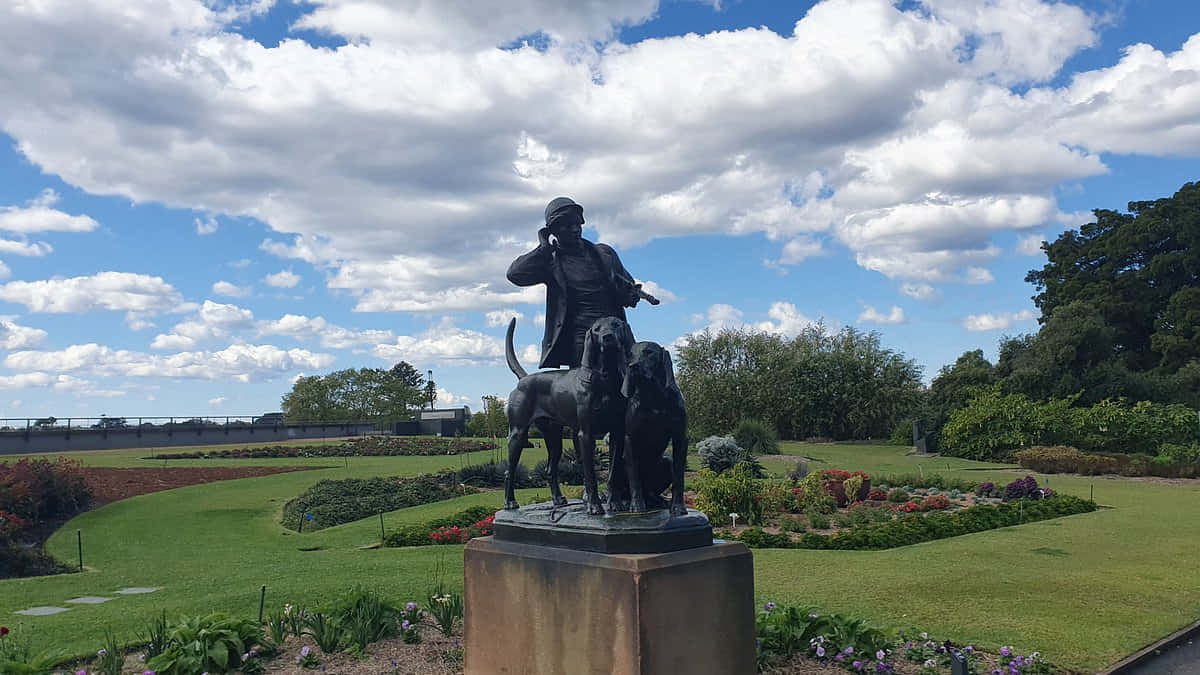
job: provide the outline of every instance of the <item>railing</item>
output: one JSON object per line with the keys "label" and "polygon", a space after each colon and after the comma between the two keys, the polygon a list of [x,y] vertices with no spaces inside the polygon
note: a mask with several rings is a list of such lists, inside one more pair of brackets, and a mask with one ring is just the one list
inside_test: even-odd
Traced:
{"label": "railing", "polygon": [[90,430],[119,431],[154,430],[188,430],[257,427],[356,426],[371,425],[377,433],[389,433],[396,420],[364,420],[360,419],[332,420],[295,420],[267,415],[248,415],[244,416],[161,416],[139,417],[0,418],[0,432],[37,433],[41,432],[56,433]]}

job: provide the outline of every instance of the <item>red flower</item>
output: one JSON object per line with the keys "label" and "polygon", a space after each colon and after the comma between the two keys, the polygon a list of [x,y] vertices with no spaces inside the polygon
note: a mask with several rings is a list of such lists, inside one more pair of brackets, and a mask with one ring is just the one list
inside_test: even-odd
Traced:
{"label": "red flower", "polygon": [[9,634],[10,631],[8,627],[4,626],[0,626],[0,637],[3,637]]}

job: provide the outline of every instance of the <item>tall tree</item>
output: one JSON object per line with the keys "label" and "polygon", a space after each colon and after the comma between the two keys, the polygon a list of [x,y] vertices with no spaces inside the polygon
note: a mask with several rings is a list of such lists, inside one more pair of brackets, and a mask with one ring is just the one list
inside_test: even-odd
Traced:
{"label": "tall tree", "polygon": [[414,384],[403,368],[394,367],[388,370],[374,368],[346,369],[319,376],[300,377],[282,400],[282,408],[286,418],[296,421],[390,420],[411,419],[410,408],[419,407],[423,397],[423,378]]}

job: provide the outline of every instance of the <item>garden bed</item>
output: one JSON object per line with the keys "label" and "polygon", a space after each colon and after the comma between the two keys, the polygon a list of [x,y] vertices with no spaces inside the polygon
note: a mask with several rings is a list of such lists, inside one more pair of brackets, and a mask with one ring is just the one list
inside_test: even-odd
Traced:
{"label": "garden bed", "polygon": [[157,454],[143,459],[169,460],[180,459],[244,459],[267,458],[376,456],[428,456],[462,454],[496,449],[496,445],[490,441],[440,437],[414,437],[368,436],[351,438],[336,444],[304,445],[300,446],[280,445],[260,447],[232,448],[217,450],[202,450]]}
{"label": "garden bed", "polygon": [[199,484],[221,481],[264,476],[280,473],[321,469],[327,467],[311,466],[272,467],[262,466],[233,467],[124,468],[96,467],[83,467],[81,471],[97,506],[135,496]]}

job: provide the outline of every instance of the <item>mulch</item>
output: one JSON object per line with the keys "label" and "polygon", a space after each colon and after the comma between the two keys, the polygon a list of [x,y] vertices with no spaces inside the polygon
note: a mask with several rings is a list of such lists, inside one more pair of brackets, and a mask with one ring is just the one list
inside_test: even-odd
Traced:
{"label": "mulch", "polygon": [[309,466],[297,467],[250,466],[246,467],[188,467],[166,468],[129,468],[83,467],[82,472],[98,504],[105,504],[134,496],[199,484],[235,479],[264,476],[279,473],[317,469],[326,467]]}

